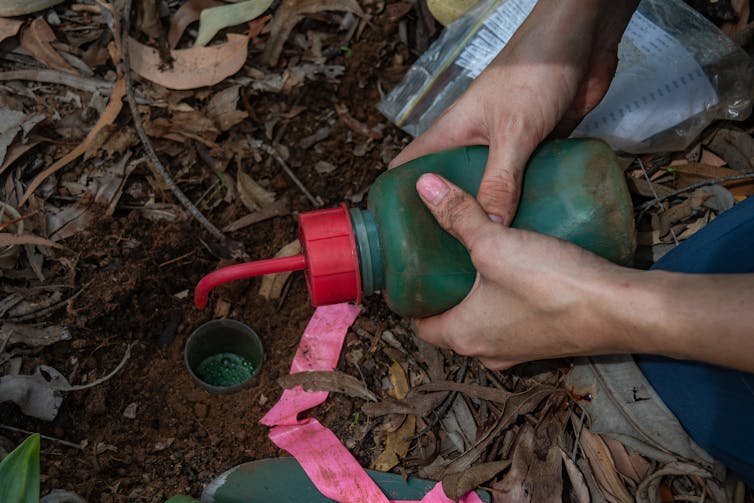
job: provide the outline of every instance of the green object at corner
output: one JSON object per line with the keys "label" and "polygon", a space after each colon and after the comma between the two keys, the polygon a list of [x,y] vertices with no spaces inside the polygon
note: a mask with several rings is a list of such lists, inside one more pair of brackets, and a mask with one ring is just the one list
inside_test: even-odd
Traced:
{"label": "green object at corner", "polygon": [[[333,501],[320,493],[294,458],[272,458],[241,464],[227,471],[208,484],[202,495],[201,503],[303,503],[327,503]],[[433,481],[411,478],[405,480],[398,474],[378,472],[366,469],[367,474],[372,478],[387,497],[392,500],[419,500],[437,484]],[[484,503],[489,503],[491,497],[484,491],[476,491],[480,498]]]}
{"label": "green object at corner", "polygon": [[[351,209],[351,215],[358,248],[363,294],[381,290],[389,308],[404,317],[422,317],[440,313],[459,303],[471,289],[476,273],[468,252],[460,242],[441,229],[416,192],[415,183],[422,174],[431,172],[441,175],[473,195],[477,194],[488,156],[488,147],[478,146],[459,148],[422,157],[382,174],[370,189],[368,210]],[[606,143],[591,139],[571,139],[543,143],[531,157],[524,176],[520,204],[512,227],[534,231],[569,241],[619,264],[629,264],[633,257],[635,239],[632,203],[621,168],[614,153]]]}
{"label": "green object at corner", "polygon": [[17,447],[0,462],[0,503],[35,503],[39,502],[40,484],[40,434],[33,434]]}

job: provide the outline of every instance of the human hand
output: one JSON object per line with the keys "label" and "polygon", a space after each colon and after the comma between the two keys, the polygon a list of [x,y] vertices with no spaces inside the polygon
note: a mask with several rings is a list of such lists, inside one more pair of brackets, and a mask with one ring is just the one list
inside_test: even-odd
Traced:
{"label": "human hand", "polygon": [[474,198],[446,180],[434,174],[422,175],[417,184],[418,192],[441,226],[465,245],[478,272],[476,281],[468,295],[460,304],[440,315],[414,320],[416,335],[435,345],[452,349],[459,354],[478,357],[487,368],[502,369],[524,361],[548,358],[602,353],[623,352],[627,349],[619,337],[622,331],[612,329],[609,317],[604,316],[600,306],[607,301],[605,292],[614,291],[613,283],[618,276],[623,284],[628,280],[622,275],[625,270],[571,243],[532,232],[505,227],[492,222]]}
{"label": "human hand", "polygon": [[515,215],[525,166],[534,149],[550,134],[567,135],[591,109],[597,105],[608,89],[616,68],[618,42],[638,2],[634,0],[540,0],[530,15],[495,59],[458,100],[441,115],[426,132],[409,144],[390,164],[391,168],[430,153],[466,145],[490,145],[489,157],[477,197],[480,203],[492,220],[509,225]]}

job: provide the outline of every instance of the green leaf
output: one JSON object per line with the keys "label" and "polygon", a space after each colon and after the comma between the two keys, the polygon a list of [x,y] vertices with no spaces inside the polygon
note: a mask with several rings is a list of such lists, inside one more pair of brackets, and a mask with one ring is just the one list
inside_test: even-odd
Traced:
{"label": "green leaf", "polygon": [[240,3],[208,8],[201,11],[199,29],[196,41],[195,40],[194,47],[204,46],[222,29],[244,23],[254,19],[261,15],[272,3],[273,0],[248,0]]}
{"label": "green leaf", "polygon": [[40,434],[33,434],[0,462],[0,500],[4,503],[35,503],[39,502],[40,484]]}

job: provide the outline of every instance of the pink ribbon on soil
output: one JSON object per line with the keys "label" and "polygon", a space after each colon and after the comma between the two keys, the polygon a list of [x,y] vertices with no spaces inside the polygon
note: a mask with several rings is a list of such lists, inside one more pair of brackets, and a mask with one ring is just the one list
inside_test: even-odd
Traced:
{"label": "pink ribbon on soil", "polygon": [[[333,433],[313,418],[298,420],[298,414],[322,403],[327,399],[329,392],[307,392],[299,386],[284,391],[279,401],[259,422],[270,427],[269,438],[279,447],[287,451],[298,461],[313,483],[324,496],[345,503],[389,503],[388,499],[351,454]],[[349,304],[317,307],[303,334],[289,373],[311,370],[332,370],[336,367],[347,331],[358,315],[360,308]],[[421,499],[421,503],[452,503],[439,483]],[[473,491],[461,498],[460,503],[482,503]]]}

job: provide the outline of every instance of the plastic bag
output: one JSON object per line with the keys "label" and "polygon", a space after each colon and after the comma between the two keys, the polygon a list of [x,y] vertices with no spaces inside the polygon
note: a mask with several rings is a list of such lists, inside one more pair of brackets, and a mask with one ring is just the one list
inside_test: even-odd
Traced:
{"label": "plastic bag", "polygon": [[[716,27],[699,14],[678,0],[642,0],[619,45],[619,65],[614,79],[603,101],[583,119],[572,135],[602,138],[616,150],[633,153],[681,150],[687,147],[713,119],[743,120],[751,112],[754,72],[750,58]],[[447,26],[441,36],[411,67],[402,81],[378,106],[381,112],[397,125],[413,136],[423,133],[439,115],[462,94],[471,82],[496,56],[534,7],[536,0],[483,0],[464,16]]]}

